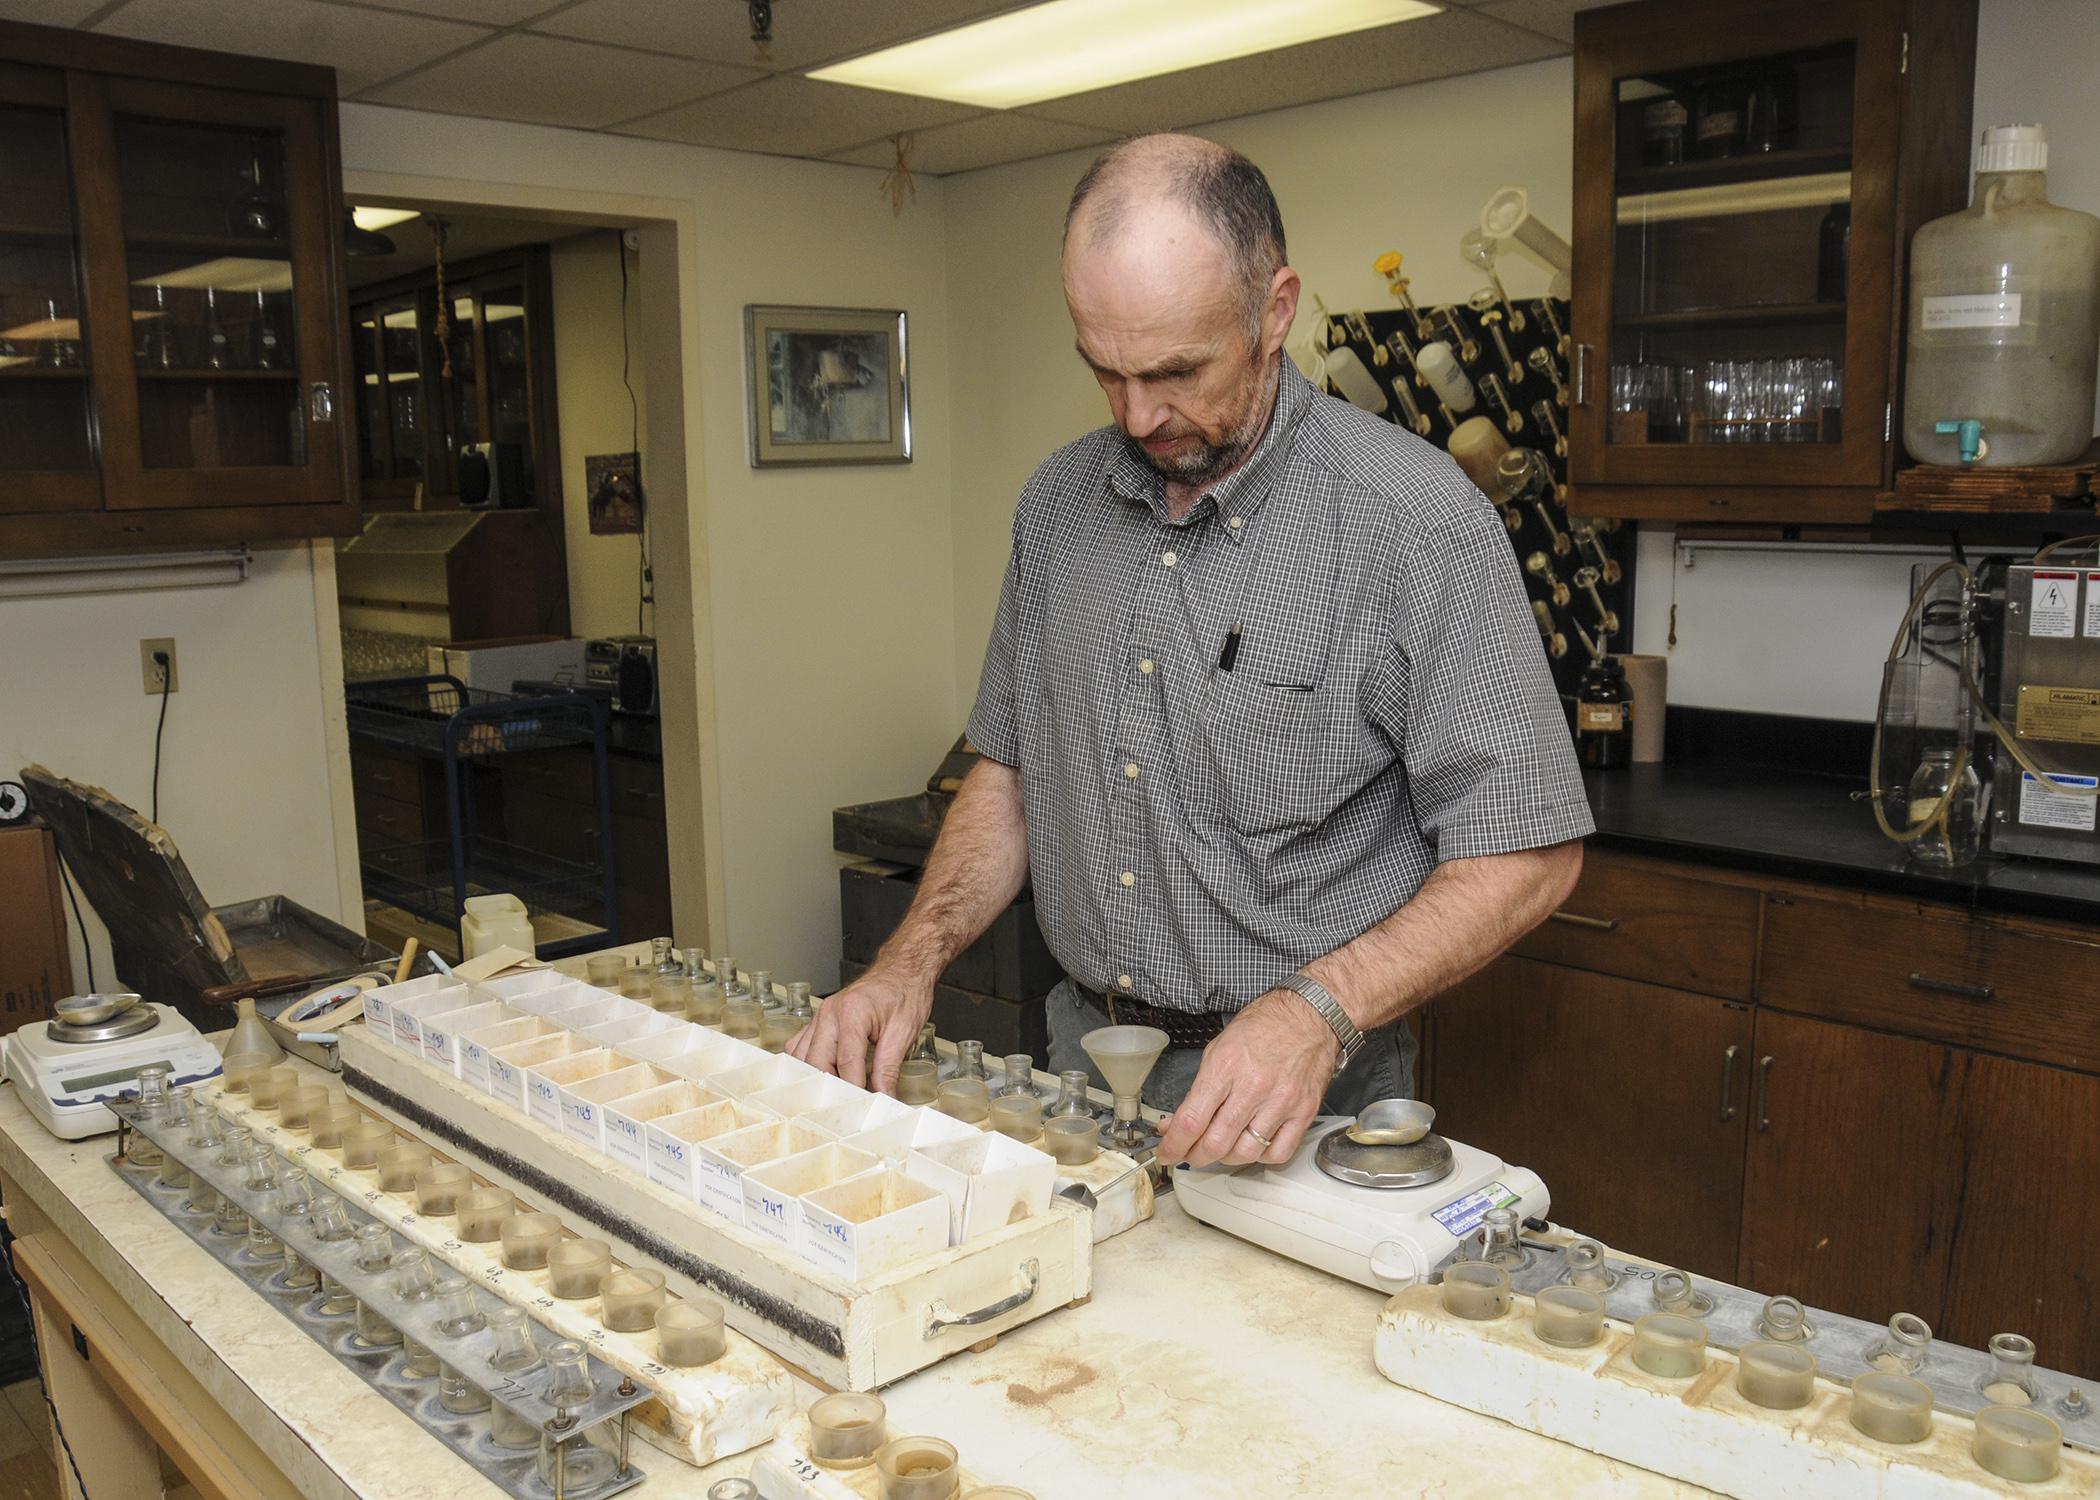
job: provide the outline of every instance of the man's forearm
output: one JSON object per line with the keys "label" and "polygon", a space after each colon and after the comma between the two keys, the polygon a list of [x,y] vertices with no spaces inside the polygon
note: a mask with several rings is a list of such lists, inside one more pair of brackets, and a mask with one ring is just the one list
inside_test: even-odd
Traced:
{"label": "man's forearm", "polygon": [[1018,769],[982,758],[963,781],[948,812],[907,915],[877,956],[875,967],[909,980],[932,984],[952,960],[980,936],[1022,889],[1028,872],[1028,848]]}
{"label": "man's forearm", "polygon": [[1335,995],[1358,1027],[1365,1030],[1393,1022],[1480,970],[1558,907],[1572,889],[1581,867],[1581,844],[1572,842],[1545,848],[1441,863],[1411,899],[1390,917],[1326,957],[1307,966],[1305,972]]}

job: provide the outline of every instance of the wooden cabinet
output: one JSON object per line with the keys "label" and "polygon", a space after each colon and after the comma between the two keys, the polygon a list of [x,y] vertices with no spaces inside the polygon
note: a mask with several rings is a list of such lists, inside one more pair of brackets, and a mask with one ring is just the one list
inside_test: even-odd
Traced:
{"label": "wooden cabinet", "polygon": [[1966,197],[1976,0],[1786,0],[1747,7],[1736,0],[1643,0],[1577,16],[1574,178],[1574,393],[1570,416],[1571,513],[1692,520],[1863,523],[1893,475],[1907,244],[1920,223],[1960,207]]}
{"label": "wooden cabinet", "polygon": [[1747,1006],[1643,983],[1511,958],[1492,966],[1436,1006],[1435,1094],[1440,1131],[1538,1171],[1552,1192],[1552,1217],[1602,1240],[1706,1276],[1734,1281],[1741,1210],[1752,1026]]}
{"label": "wooden cabinet", "polygon": [[2100,1170],[2100,978],[2091,931],[2079,926],[1593,850],[1564,915],[1433,1006],[1433,1095],[1441,1129],[1542,1174],[1558,1221],[1632,1253],[1872,1321],[1914,1311],[1949,1340],[1980,1348],[1997,1331],[2034,1337],[2044,1363],[2100,1379],[2100,1204],[2089,1189]]}
{"label": "wooden cabinet", "polygon": [[332,72],[0,23],[0,190],[0,553],[22,556],[347,534],[357,519],[346,437],[341,236]]}

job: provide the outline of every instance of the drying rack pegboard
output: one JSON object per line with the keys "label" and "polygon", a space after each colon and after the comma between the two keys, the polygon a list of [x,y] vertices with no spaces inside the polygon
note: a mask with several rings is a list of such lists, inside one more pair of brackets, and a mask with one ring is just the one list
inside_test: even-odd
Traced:
{"label": "drying rack pegboard", "polygon": [[[1635,551],[1631,524],[1568,515],[1568,303],[1560,299],[1520,299],[1483,305],[1484,297],[1473,303],[1328,314],[1314,336],[1329,358],[1327,388],[1447,449],[1454,432],[1471,417],[1492,421],[1512,450],[1536,454],[1535,478],[1529,490],[1484,487],[1504,519],[1562,699],[1572,699],[1583,671],[1600,645],[1616,655],[1631,650]],[[1431,344],[1441,345],[1473,396],[1464,410],[1439,398],[1437,387],[1421,370],[1422,356]],[[1331,362],[1340,349],[1349,349],[1377,388],[1376,409],[1359,381],[1337,381]]]}

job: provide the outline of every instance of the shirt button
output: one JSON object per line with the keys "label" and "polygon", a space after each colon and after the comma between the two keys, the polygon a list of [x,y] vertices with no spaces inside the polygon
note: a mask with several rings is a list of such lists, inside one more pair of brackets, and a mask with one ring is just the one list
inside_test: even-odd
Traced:
{"label": "shirt button", "polygon": [[1142,674],[1148,675],[1152,674],[1155,668],[1155,664],[1153,660],[1149,659],[1142,659],[1139,663],[1139,669]]}
{"label": "shirt button", "polygon": [[1129,974],[1122,974],[1117,977],[1117,985],[1120,990],[1128,991],[1132,988],[1133,980]]}
{"label": "shirt button", "polygon": [[1178,555],[1171,550],[1162,554],[1161,561],[1164,567],[1172,568],[1178,561]]}
{"label": "shirt button", "polygon": [[1126,871],[1121,873],[1119,878],[1122,885],[1127,888],[1134,887],[1135,882],[1135,878],[1134,872]]}
{"label": "shirt button", "polygon": [[1243,524],[1243,518],[1237,515],[1228,518],[1227,523],[1229,529],[1238,530],[1242,528]]}

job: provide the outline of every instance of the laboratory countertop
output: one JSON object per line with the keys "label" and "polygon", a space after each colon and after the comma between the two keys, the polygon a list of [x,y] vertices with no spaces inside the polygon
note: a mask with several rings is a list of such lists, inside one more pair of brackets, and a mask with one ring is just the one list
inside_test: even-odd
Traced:
{"label": "laboratory countertop", "polygon": [[1965,870],[1947,873],[1919,867],[1881,833],[1865,798],[1868,727],[1672,709],[1666,762],[1584,774],[1597,829],[1591,845],[2005,912],[2083,922],[2100,922],[2100,869],[2050,861],[1987,855]]}
{"label": "laboratory countertop", "polygon": [[[959,1354],[884,1391],[892,1432],[944,1436],[982,1482],[1018,1484],[1043,1500],[1098,1500],[1103,1497],[1439,1496],[1454,1500],[1549,1492],[1573,1500],[1710,1494],[1445,1404],[1389,1383],[1372,1364],[1377,1294],[1277,1257],[1189,1219],[1167,1195],[1154,1219],[1097,1247],[1092,1300],[1020,1327],[981,1352]],[[113,1137],[63,1143],[46,1134],[9,1087],[0,1087],[0,1173],[20,1188],[307,1496],[405,1500],[495,1500],[502,1493],[349,1372],[117,1178],[108,1165]],[[637,1449],[648,1475],[639,1500],[698,1500],[716,1479],[748,1472],[753,1452],[698,1470],[644,1445]]]}

